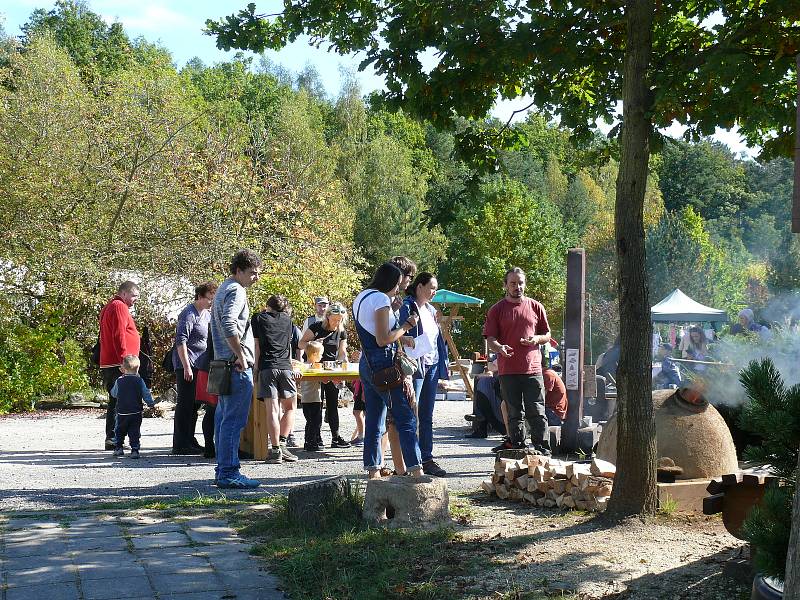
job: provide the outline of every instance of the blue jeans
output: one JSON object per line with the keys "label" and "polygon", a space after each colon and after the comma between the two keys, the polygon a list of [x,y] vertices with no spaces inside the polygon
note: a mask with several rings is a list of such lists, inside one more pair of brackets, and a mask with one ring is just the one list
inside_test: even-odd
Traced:
{"label": "blue jeans", "polygon": [[439,364],[423,366],[423,377],[413,380],[418,406],[419,434],[419,443],[422,461],[426,462],[432,459],[433,433],[432,424],[436,393],[439,377]]}
{"label": "blue jeans", "polygon": [[[372,382],[372,373],[362,354],[360,366],[361,380],[363,385],[365,406],[365,433],[363,451],[364,468],[371,471],[379,469],[382,462],[381,437],[385,431],[385,423],[387,411],[387,398],[391,403],[390,412],[399,435],[402,454],[407,470],[418,468],[421,464],[420,449],[416,433],[417,421],[415,415],[404,394],[402,387],[395,388],[387,392],[378,392]],[[385,368],[383,364],[376,362],[375,369]]]}
{"label": "blue jeans", "polygon": [[240,464],[238,454],[241,433],[247,422],[253,391],[252,369],[248,368],[244,371],[233,370],[231,384],[230,395],[220,395],[215,413],[215,436],[217,465],[215,469],[217,479],[227,479],[235,477],[239,474],[239,468]]}

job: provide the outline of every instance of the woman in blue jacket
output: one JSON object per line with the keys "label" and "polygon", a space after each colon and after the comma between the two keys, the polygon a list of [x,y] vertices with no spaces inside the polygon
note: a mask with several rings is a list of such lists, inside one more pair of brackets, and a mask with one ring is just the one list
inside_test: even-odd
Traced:
{"label": "woman in blue jacket", "polygon": [[418,359],[419,367],[413,378],[414,388],[418,405],[419,439],[423,470],[425,474],[441,477],[448,475],[433,459],[432,451],[433,441],[432,423],[438,380],[449,379],[447,346],[440,332],[437,320],[437,313],[431,302],[438,288],[438,282],[433,274],[426,272],[420,272],[406,289],[406,297],[400,310],[399,321],[404,322],[411,314],[418,317],[417,326],[409,331],[409,335],[418,338],[423,335],[428,338],[430,351]]}

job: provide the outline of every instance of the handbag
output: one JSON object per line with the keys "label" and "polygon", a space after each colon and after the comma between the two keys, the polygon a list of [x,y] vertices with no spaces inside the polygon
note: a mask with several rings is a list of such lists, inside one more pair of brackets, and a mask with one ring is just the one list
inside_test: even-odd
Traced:
{"label": "handbag", "polygon": [[207,393],[214,395],[229,395],[231,387],[231,379],[234,366],[234,361],[222,360],[211,360],[208,373]]}

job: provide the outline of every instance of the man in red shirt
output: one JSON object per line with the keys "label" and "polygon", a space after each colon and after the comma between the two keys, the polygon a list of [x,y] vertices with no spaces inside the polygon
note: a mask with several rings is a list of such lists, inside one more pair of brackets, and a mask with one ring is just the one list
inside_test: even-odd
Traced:
{"label": "man in red shirt", "polygon": [[487,339],[489,350],[497,353],[501,390],[508,409],[510,448],[527,449],[522,426],[523,411],[529,427],[533,450],[545,455],[550,455],[545,408],[544,384],[539,346],[550,342],[550,329],[545,309],[542,304],[524,295],[526,279],[524,271],[517,266],[506,272],[504,283],[505,298],[491,307],[487,315],[483,334]]}
{"label": "man in red shirt", "polygon": [[545,389],[545,397],[546,415],[549,425],[554,426],[562,425],[567,413],[568,402],[565,385],[557,372],[550,368],[543,369],[543,377]]}
{"label": "man in red shirt", "polygon": [[140,350],[140,336],[129,310],[134,305],[140,295],[138,285],[132,281],[125,281],[119,287],[117,293],[103,308],[100,313],[100,366],[103,383],[109,395],[106,417],[106,432],[105,450],[115,450],[114,433],[116,409],[116,399],[110,393],[116,381],[121,375],[120,367],[125,357],[129,355],[139,356]]}

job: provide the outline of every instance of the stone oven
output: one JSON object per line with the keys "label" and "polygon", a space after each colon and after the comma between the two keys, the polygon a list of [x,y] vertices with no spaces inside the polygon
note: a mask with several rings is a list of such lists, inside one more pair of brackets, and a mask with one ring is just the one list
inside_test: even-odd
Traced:
{"label": "stone oven", "polygon": [[[656,425],[658,460],[669,458],[683,470],[678,479],[706,479],[738,471],[737,456],[729,428],[717,410],[705,400],[701,392],[690,387],[685,387],[678,390],[655,390],[652,394]],[[617,423],[615,414],[604,427],[597,448],[597,457],[616,464]]]}

